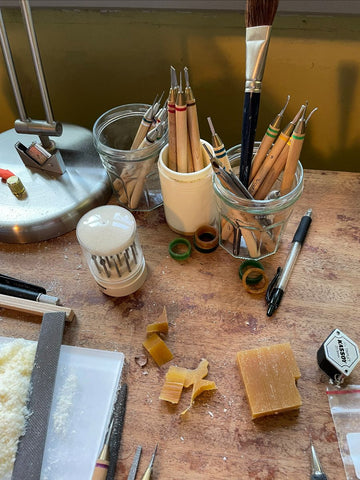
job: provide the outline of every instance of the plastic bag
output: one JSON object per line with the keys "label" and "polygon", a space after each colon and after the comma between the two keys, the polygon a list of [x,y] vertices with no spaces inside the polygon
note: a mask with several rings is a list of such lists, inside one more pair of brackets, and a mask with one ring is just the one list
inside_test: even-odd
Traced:
{"label": "plastic bag", "polygon": [[331,412],[335,427],[341,454],[346,474],[347,480],[355,480],[360,479],[360,385],[348,385],[341,388],[331,387],[327,387],[327,393]]}

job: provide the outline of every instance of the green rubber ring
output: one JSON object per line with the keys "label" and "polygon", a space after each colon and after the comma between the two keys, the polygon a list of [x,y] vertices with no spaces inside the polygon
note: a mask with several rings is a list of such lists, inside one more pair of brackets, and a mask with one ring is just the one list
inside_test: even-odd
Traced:
{"label": "green rubber ring", "polygon": [[[177,260],[183,260],[187,259],[190,255],[191,251],[191,245],[189,241],[187,239],[183,238],[176,238],[170,242],[168,250],[171,257]],[[179,253],[175,251],[175,248],[179,245],[184,245],[188,248],[185,252]]]}
{"label": "green rubber ring", "polygon": [[[259,268],[264,271],[264,268],[262,264],[258,261],[254,260],[246,260],[240,265],[239,270],[239,275],[241,280],[243,276],[243,275],[248,267],[252,267]],[[251,278],[247,277],[246,282],[246,284],[250,285],[254,285],[260,282],[262,278],[262,275],[255,276],[257,277]]]}

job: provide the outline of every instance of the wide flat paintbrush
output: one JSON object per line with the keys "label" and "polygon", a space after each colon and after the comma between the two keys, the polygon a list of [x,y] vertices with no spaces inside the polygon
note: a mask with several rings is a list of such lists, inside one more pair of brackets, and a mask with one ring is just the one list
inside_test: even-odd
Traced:
{"label": "wide flat paintbrush", "polygon": [[243,111],[241,160],[239,176],[241,181],[246,188],[249,184],[249,180],[258,115],[259,110],[262,81],[270,38],[272,25],[277,9],[279,0],[247,0],[246,19],[246,75],[244,105]]}

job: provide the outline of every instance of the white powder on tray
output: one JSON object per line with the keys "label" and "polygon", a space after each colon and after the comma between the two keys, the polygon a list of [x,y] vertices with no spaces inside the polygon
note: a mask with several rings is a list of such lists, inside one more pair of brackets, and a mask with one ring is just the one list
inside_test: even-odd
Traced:
{"label": "white powder on tray", "polygon": [[26,404],[29,388],[31,373],[33,366],[36,349],[36,343],[20,339],[4,344],[0,349],[0,424],[1,428],[0,445],[0,479],[11,473],[15,459],[19,437],[24,433],[26,419],[29,414]]}

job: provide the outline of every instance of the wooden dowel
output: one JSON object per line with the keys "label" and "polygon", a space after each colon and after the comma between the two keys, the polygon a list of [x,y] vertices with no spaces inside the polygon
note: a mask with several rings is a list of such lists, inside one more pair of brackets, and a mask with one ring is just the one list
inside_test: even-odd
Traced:
{"label": "wooden dowel", "polygon": [[195,171],[194,169],[193,158],[191,148],[189,135],[188,134],[187,143],[187,169],[188,173],[191,173]]}
{"label": "wooden dowel", "polygon": [[2,307],[14,310],[36,315],[42,315],[49,312],[65,312],[66,316],[66,321],[71,322],[74,317],[74,312],[69,308],[61,306],[56,305],[48,304],[41,302],[13,297],[6,295],[0,294],[0,307]]}

